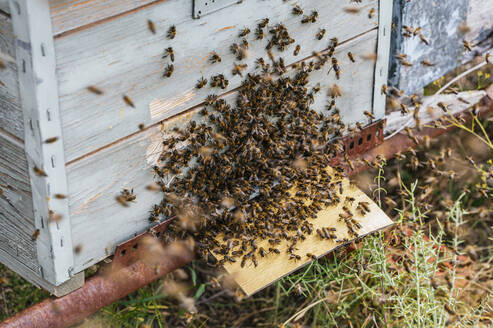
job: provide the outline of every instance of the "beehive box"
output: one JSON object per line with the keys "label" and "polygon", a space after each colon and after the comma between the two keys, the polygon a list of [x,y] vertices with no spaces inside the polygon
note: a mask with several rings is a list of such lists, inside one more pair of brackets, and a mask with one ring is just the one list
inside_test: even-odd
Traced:
{"label": "beehive box", "polygon": [[[339,81],[325,69],[311,73],[311,85],[320,84],[323,91],[312,106],[322,111],[327,103],[326,89],[336,82],[344,92],[338,103],[344,122],[369,124],[362,112],[371,111],[377,120],[384,117],[384,96],[380,90],[387,79],[392,1],[364,0],[358,3],[347,0],[319,1],[279,1],[245,0],[241,2],[224,0],[208,1],[186,0],[151,1],[105,0],[15,0],[0,3],[0,41],[1,59],[7,66],[0,75],[0,261],[33,283],[61,296],[83,284],[83,270],[113,254],[116,245],[149,228],[148,215],[152,205],[159,202],[161,197],[144,189],[153,179],[152,166],[158,157],[167,127],[182,124],[194,116],[207,94],[219,92],[208,87],[199,90],[194,87],[199,78],[224,73],[230,82],[228,89],[221,91],[227,99],[233,99],[242,79],[230,73],[235,60],[229,48],[238,38],[239,30],[248,27],[253,31],[260,20],[268,16],[271,26],[282,22],[302,49],[296,57],[293,52],[294,44],[281,54],[287,65],[314,58],[313,52],[327,50],[331,39],[337,37],[340,43],[335,52],[343,72]],[[266,40],[256,40],[251,32],[249,55],[243,62],[249,65],[247,71],[254,71],[256,58],[265,56]],[[167,61],[162,59],[163,50],[170,45],[175,50],[174,75],[168,79],[161,77]],[[123,188],[133,188],[138,200],[128,208],[121,207],[114,199]],[[308,15],[316,8],[320,17],[315,24],[301,24],[301,17],[291,14],[294,4],[300,5]],[[207,60],[213,50],[222,56],[222,63],[213,65]],[[170,25],[176,25],[177,35],[172,41],[166,37]],[[105,92],[97,96],[86,90],[92,84]],[[320,41],[314,37],[321,27],[327,30],[326,36]],[[123,94],[133,99],[135,107],[127,106],[122,99]],[[34,167],[43,169],[48,176],[42,178],[34,173]],[[155,35],[148,28],[148,20],[153,20],[156,30]],[[351,64],[347,54],[351,50],[357,62]],[[360,7],[359,13],[350,12],[347,7]],[[362,59],[377,52],[377,60]],[[47,143],[43,141],[58,136],[57,142]],[[50,220],[54,213],[61,216],[61,220]],[[33,240],[33,233],[39,229],[39,237]],[[63,199],[55,198],[55,194],[68,195]]]}

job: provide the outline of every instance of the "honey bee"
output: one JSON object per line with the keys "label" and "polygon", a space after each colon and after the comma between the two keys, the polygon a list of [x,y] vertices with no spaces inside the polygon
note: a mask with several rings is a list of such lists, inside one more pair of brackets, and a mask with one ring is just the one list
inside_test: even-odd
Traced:
{"label": "honey bee", "polygon": [[235,75],[241,75],[239,76],[243,77],[242,71],[246,69],[247,68],[247,64],[236,64],[236,62],[232,71],[232,74]]}
{"label": "honey bee", "polygon": [[138,126],[139,130],[142,131],[145,129],[145,124],[144,123],[140,123]]}
{"label": "honey bee", "polygon": [[300,51],[300,47],[301,49],[300,45],[296,45],[296,46],[293,53],[294,56],[298,56],[298,55]]}
{"label": "honey bee", "polygon": [[147,24],[149,31],[151,31],[152,34],[156,34],[156,30],[154,22],[151,20],[147,20]]}
{"label": "honey bee", "polygon": [[426,60],[422,60],[421,62],[423,66],[426,66],[431,67],[436,65],[434,63],[433,65],[430,61]]}
{"label": "honey bee", "polygon": [[5,67],[7,67],[5,63],[0,59],[0,70],[3,70],[7,68]]}
{"label": "honey bee", "polygon": [[266,27],[269,22],[269,18],[264,18],[258,25],[259,28],[262,29]]}
{"label": "honey bee", "polygon": [[173,24],[169,29],[167,35],[168,38],[170,39],[174,39],[176,35],[176,28]]}
{"label": "honey bee", "polygon": [[174,55],[174,51],[172,47],[169,47],[165,49],[165,52],[163,56],[161,57],[164,58],[165,58],[169,56],[172,62],[174,62],[175,57]]}
{"label": "honey bee", "polygon": [[491,54],[489,53],[488,52],[485,56],[485,61],[490,64],[492,64]]}
{"label": "honey bee", "polygon": [[348,52],[348,56],[351,61],[351,62],[355,63],[355,59],[353,54],[351,53],[353,52]]}
{"label": "honey bee", "polygon": [[360,11],[360,9],[356,7],[346,7],[345,6],[344,11],[350,14],[358,14]]}
{"label": "honey bee", "polygon": [[200,89],[207,85],[207,79],[206,79],[203,77],[202,77],[197,81],[196,86],[197,87],[195,88]]}
{"label": "honey bee", "polygon": [[381,93],[387,95],[385,96],[389,96],[388,89],[387,85],[383,84],[385,85],[382,85],[381,89]]}
{"label": "honey bee", "polygon": [[422,42],[428,46],[429,44],[429,42],[424,35],[423,37],[423,34],[419,34],[419,36]]}
{"label": "honey bee", "polygon": [[332,68],[334,69],[336,76],[336,77],[339,81],[340,77],[340,71],[341,73],[340,67],[336,58],[334,57],[332,57]]}
{"label": "honey bee", "polygon": [[375,116],[371,113],[368,111],[364,111],[364,115],[368,117],[369,119],[374,120],[375,118]]}
{"label": "honey bee", "polygon": [[264,37],[264,30],[260,27],[256,29],[255,34],[257,40],[262,40]]}
{"label": "honey bee", "polygon": [[54,194],[54,198],[59,199],[66,199],[67,197],[66,195],[57,193],[58,194]]}
{"label": "honey bee", "polygon": [[212,64],[219,62],[221,62],[221,58],[215,51],[210,55],[209,60]]}
{"label": "honey bee", "polygon": [[301,15],[303,14],[303,10],[297,5],[295,5],[292,10],[293,15]]}
{"label": "honey bee", "polygon": [[94,86],[88,86],[86,89],[92,93],[96,94],[97,95],[102,95],[103,93],[103,91],[98,88]]}
{"label": "honey bee", "polygon": [[467,40],[463,40],[463,45],[466,50],[470,52],[472,51],[472,46]]}
{"label": "honey bee", "polygon": [[169,78],[170,77],[171,77],[174,71],[174,65],[172,64],[168,64],[164,72],[163,73],[163,77]]}
{"label": "honey bee", "polygon": [[36,229],[31,236],[31,240],[34,241],[36,241],[38,238],[40,234],[40,229]]}
{"label": "honey bee", "polygon": [[369,19],[372,19],[376,12],[377,11],[373,8],[372,7],[369,11],[368,16]]}
{"label": "honey bee", "polygon": [[240,31],[239,36],[240,37],[244,37],[246,36],[251,32],[250,29],[245,27],[245,28]]}
{"label": "honey bee", "polygon": [[74,248],[74,253],[77,255],[81,253],[82,249],[82,245],[78,244],[80,245],[76,245]]}
{"label": "honey bee", "polygon": [[48,138],[43,142],[47,144],[53,143],[59,140],[59,137],[50,137],[52,138]]}
{"label": "honey bee", "polygon": [[46,177],[48,176],[44,170],[38,167],[34,166],[33,170],[36,176],[42,177]]}
{"label": "honey bee", "polygon": [[133,108],[135,108],[135,106],[133,102],[129,96],[125,95],[123,95],[123,99],[125,103],[129,106]]}
{"label": "honey bee", "polygon": [[322,40],[322,39],[324,36],[326,32],[326,29],[321,29],[317,32],[316,37],[317,40]]}

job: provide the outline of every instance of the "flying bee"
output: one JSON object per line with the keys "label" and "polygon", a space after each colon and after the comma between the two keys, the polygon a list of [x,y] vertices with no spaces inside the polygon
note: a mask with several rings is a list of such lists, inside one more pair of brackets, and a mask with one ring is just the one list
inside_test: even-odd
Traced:
{"label": "flying bee", "polygon": [[463,44],[464,48],[468,51],[472,51],[472,46],[467,40],[463,40]]}
{"label": "flying bee", "polygon": [[428,46],[429,45],[429,41],[427,39],[423,34],[419,34],[419,36],[421,40],[424,44]]}
{"label": "flying bee", "polygon": [[50,137],[52,138],[48,138],[43,142],[47,144],[53,143],[57,141],[58,141],[59,137]]}
{"label": "flying bee", "polygon": [[156,34],[156,30],[154,22],[151,20],[147,20],[147,23],[149,31],[151,31],[152,34]]}
{"label": "flying bee", "polygon": [[44,170],[38,167],[34,166],[33,170],[35,174],[36,175],[40,177],[46,177],[48,176]]}
{"label": "flying bee", "polygon": [[170,39],[174,39],[176,35],[176,26],[172,25],[169,29],[167,35],[168,38]]}
{"label": "flying bee", "polygon": [[221,57],[214,51],[213,51],[209,58],[209,61],[213,64],[219,62],[221,62]]}
{"label": "flying bee", "polygon": [[364,111],[364,115],[368,117],[369,119],[374,120],[375,118],[375,116],[371,113],[368,111]]}
{"label": "flying bee", "polygon": [[297,5],[295,5],[292,10],[293,15],[301,15],[303,14],[303,10]]}
{"label": "flying bee", "polygon": [[410,67],[414,65],[410,62],[406,60],[402,60],[401,63],[404,67],[405,66]]}
{"label": "flying bee", "polygon": [[351,62],[355,63],[355,59],[353,54],[351,53],[353,52],[348,52],[348,56],[351,61]]}
{"label": "flying bee", "polygon": [[240,31],[239,36],[240,37],[244,37],[246,36],[251,32],[249,28],[246,27]]}
{"label": "flying bee", "polygon": [[36,241],[38,238],[40,234],[40,229],[36,229],[31,236],[31,240],[34,241]]}
{"label": "flying bee", "polygon": [[163,77],[169,78],[170,77],[171,77],[174,71],[174,65],[172,64],[168,64],[164,72],[163,73]]}
{"label": "flying bee", "polygon": [[165,58],[169,56],[172,62],[174,62],[175,56],[174,51],[172,47],[169,47],[165,49],[165,52],[163,56],[161,57],[164,58]]}
{"label": "flying bee", "polygon": [[206,79],[203,77],[202,77],[197,81],[196,86],[197,87],[195,88],[200,89],[207,85],[207,79]]}
{"label": "flying bee", "polygon": [[133,102],[129,96],[125,95],[123,95],[123,99],[125,103],[126,104],[131,107],[134,108],[135,108],[135,106]]}
{"label": "flying bee", "polygon": [[441,108],[443,112],[447,112],[448,110],[447,104],[446,106],[443,102],[440,102],[437,104],[439,108]]}
{"label": "flying bee", "polygon": [[368,16],[369,19],[372,19],[376,12],[377,11],[373,8],[372,7],[369,11]]}
{"label": "flying bee", "polygon": [[344,11],[350,14],[358,14],[360,11],[360,9],[356,7],[346,7],[345,6]]}
{"label": "flying bee", "polygon": [[57,199],[66,199],[67,197],[66,195],[57,193],[58,194],[54,194],[54,198]]}
{"label": "flying bee", "polygon": [[326,32],[326,29],[321,29],[317,32],[316,37],[316,39],[319,40],[321,40],[324,36]]}
{"label": "flying bee", "polygon": [[103,93],[103,91],[98,88],[94,86],[88,86],[86,89],[92,93],[96,94],[97,95],[102,95]]}
{"label": "flying bee", "polygon": [[297,45],[296,46],[293,52],[293,55],[296,56],[299,54],[300,50],[300,48],[301,48],[299,44]]}
{"label": "flying bee", "polygon": [[427,60],[422,60],[421,63],[423,66],[432,67],[436,65]]}

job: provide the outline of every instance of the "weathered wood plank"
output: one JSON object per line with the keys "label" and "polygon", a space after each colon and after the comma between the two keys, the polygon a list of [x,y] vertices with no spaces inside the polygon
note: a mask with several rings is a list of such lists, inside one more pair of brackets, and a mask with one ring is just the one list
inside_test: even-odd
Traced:
{"label": "weathered wood plank", "polygon": [[[475,90],[471,91],[462,92],[457,95],[453,94],[444,94],[433,96],[424,97],[423,100],[422,108],[419,112],[419,119],[422,125],[428,124],[437,120],[443,115],[443,111],[436,105],[441,102],[447,105],[452,114],[457,114],[469,108],[473,105],[477,103],[486,95],[486,91],[482,90]],[[385,134],[388,135],[397,131],[401,131],[406,127],[415,128],[416,123],[413,117],[413,108],[409,109],[411,113],[403,116],[399,111],[390,113],[386,118],[387,118],[385,130]],[[469,105],[459,100],[459,97],[469,102]]]}
{"label": "weathered wood plank", "polygon": [[[377,0],[367,0],[358,6],[364,9],[357,15],[350,14],[343,10],[348,4],[347,0],[340,0],[307,4],[304,9],[307,14],[317,7],[320,17],[316,24],[300,24],[301,17],[292,15],[292,4],[258,0],[250,0],[196,20],[191,18],[189,3],[178,0],[170,0],[138,11],[130,16],[126,16],[56,39],[55,45],[57,56],[60,101],[66,158],[69,162],[137,131],[139,123],[152,124],[177,114],[184,110],[200,103],[208,93],[223,93],[220,89],[213,90],[209,87],[198,90],[194,87],[201,75],[207,78],[222,72],[230,81],[229,90],[239,86],[241,80],[239,76],[232,77],[232,66],[236,61],[229,48],[233,42],[239,42],[238,34],[240,29],[247,26],[253,31],[258,22],[268,14],[271,27],[280,22],[286,26],[294,39],[298,39],[301,49],[299,56],[293,56],[294,43],[283,55],[286,65],[310,55],[312,51],[326,49],[329,44],[329,38],[338,37],[340,42],[356,36],[375,28],[378,23],[378,14],[369,20],[368,13],[369,9],[377,6]],[[249,64],[245,72],[254,70],[254,60],[261,56],[267,59],[265,48],[267,40],[255,41],[252,31],[248,38],[250,44],[249,57],[242,62]],[[176,52],[175,69],[172,77],[168,79],[161,77],[163,70],[170,61],[162,58],[164,47],[172,46]],[[149,19],[166,28],[155,35],[149,32],[145,23]],[[207,59],[213,49],[222,56],[222,63],[211,65]],[[167,27],[175,23],[178,32],[175,40],[168,40],[166,36]],[[96,85],[106,93],[100,96],[89,93],[85,88],[89,85]],[[316,40],[315,35],[322,26],[328,31],[323,41]],[[136,108],[127,107],[122,100],[123,93],[131,97]]]}
{"label": "weathered wood plank", "polygon": [[24,140],[24,128],[18,88],[17,68],[15,58],[14,35],[12,29],[12,23],[10,18],[4,15],[0,15],[0,59],[6,64],[6,68],[0,71],[0,128],[20,139]]}
{"label": "weathered wood plank", "polygon": [[[161,200],[162,195],[147,191],[144,187],[153,181],[152,165],[160,154],[162,141],[166,131],[177,125],[182,125],[191,119],[199,120],[198,109],[178,116],[165,122],[164,129],[157,125],[102,150],[67,165],[73,241],[74,245],[82,245],[82,251],[74,258],[74,271],[77,272],[103,259],[113,253],[115,245],[126,240],[134,234],[142,232],[149,226],[148,213],[152,206]],[[373,93],[374,62],[361,60],[360,55],[375,52],[377,31],[374,30],[341,46],[337,51],[340,63],[344,71],[338,84],[343,92],[343,96],[337,100],[337,105],[341,110],[342,117],[345,122],[354,122],[362,119],[364,110],[371,108]],[[310,86],[320,83],[322,90],[316,97],[312,108],[323,111],[327,103],[327,88],[335,82],[328,77],[325,69],[312,72]],[[125,209],[114,200],[123,188],[133,188],[138,199]],[[349,63],[348,51],[354,52],[357,62],[353,64]],[[225,97],[231,104],[234,99],[236,92]]]}
{"label": "weathered wood plank", "polygon": [[[391,53],[392,58],[389,74],[389,84],[403,90],[409,94],[419,91],[423,87],[457,67],[461,63],[469,61],[475,56],[482,54],[493,46],[493,24],[491,17],[492,0],[483,1],[479,0],[458,0],[451,2],[444,1],[431,3],[427,0],[415,0],[411,1],[399,0],[394,0],[393,18],[395,26],[393,30]],[[421,27],[423,36],[428,40],[429,46],[421,41],[419,36],[409,37],[403,37],[404,30],[403,26],[414,28]],[[394,56],[401,53],[408,55],[406,61],[410,63],[412,67],[403,65]],[[474,45],[472,52],[466,52],[463,43],[464,39]],[[461,26],[466,26],[471,30],[467,34],[461,33]],[[421,64],[424,59],[432,63],[434,67],[428,67]]]}
{"label": "weathered wood plank", "polygon": [[[108,18],[113,17],[138,8],[144,5],[154,2],[158,2],[160,0],[50,0],[50,6],[53,34],[57,35],[86,25],[95,23]],[[143,24],[147,23],[143,20]]]}
{"label": "weathered wood plank", "polygon": [[[339,214],[344,213],[342,206],[348,206],[355,215],[355,219],[362,225],[357,234],[361,237],[393,225],[392,221],[378,205],[356,186],[351,185],[348,179],[343,180],[344,189],[341,199],[352,196],[356,200],[351,204],[346,204],[342,202],[335,206],[331,206],[321,210],[314,219],[309,222],[313,224],[314,233],[296,243],[297,249],[294,253],[302,257],[298,260],[290,259],[288,249],[290,245],[285,239],[276,248],[280,251],[280,255],[268,254],[264,257],[256,256],[258,265],[254,265],[252,261],[246,261],[245,267],[240,266],[242,261],[238,260],[234,263],[227,262],[224,266],[226,270],[245,293],[249,296],[257,292],[283,277],[302,267],[314,260],[305,254],[310,253],[319,258],[341,247],[343,244],[333,239],[321,239],[315,231],[324,228],[336,228],[337,239],[347,238],[348,243],[355,239],[349,232],[345,223],[340,221]],[[358,202],[365,202],[369,203],[370,211],[365,215],[361,215],[357,209]],[[258,242],[258,246],[268,250],[271,246],[266,239]]]}
{"label": "weathered wood plank", "polygon": [[[58,109],[58,97],[55,71],[56,65],[50,19],[48,0],[31,1],[27,0],[11,1],[13,29],[16,39],[16,57],[18,72],[20,97],[23,110],[23,123],[26,128],[24,132],[24,144],[32,194],[35,227],[41,232],[36,240],[37,260],[42,269],[40,273],[42,278],[54,285],[60,285],[70,279],[73,255],[70,224],[68,212],[68,201],[64,199],[56,199],[51,195],[55,193],[67,194],[64,154],[60,117]],[[61,221],[48,223],[49,209],[63,216]],[[41,176],[33,172],[36,167],[41,168],[46,172],[46,176]],[[58,137],[58,141],[51,143],[44,142],[47,138]]]}

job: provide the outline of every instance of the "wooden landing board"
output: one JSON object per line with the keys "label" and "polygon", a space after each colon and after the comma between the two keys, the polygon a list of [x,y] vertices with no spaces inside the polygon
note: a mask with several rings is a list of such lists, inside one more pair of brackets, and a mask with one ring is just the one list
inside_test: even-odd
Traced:
{"label": "wooden landing board", "polygon": [[[301,255],[301,260],[296,261],[290,260],[287,250],[289,246],[285,240],[275,248],[280,250],[281,254],[268,254],[263,258],[257,254],[258,267],[254,265],[252,261],[247,261],[243,269],[241,266],[241,260],[231,263],[229,262],[223,266],[245,293],[249,296],[257,292],[283,277],[307,264],[313,260],[305,254],[311,253],[318,257],[322,256],[344,245],[333,240],[321,239],[315,231],[324,227],[333,227],[338,230],[334,233],[340,238],[348,238],[350,243],[354,239],[349,236],[345,223],[338,221],[339,215],[342,211],[343,201],[336,206],[332,206],[319,212],[317,218],[312,220],[314,230],[311,235],[307,235],[306,240],[298,242],[295,254]],[[392,220],[363,192],[357,187],[350,185],[349,180],[344,180],[344,190],[341,200],[348,196],[354,197],[355,200],[352,205],[345,205],[349,206],[362,227],[358,232],[360,237],[393,225]],[[370,202],[370,212],[363,216],[355,209],[359,201]],[[257,242],[258,246],[267,250],[270,246],[267,241]]]}

